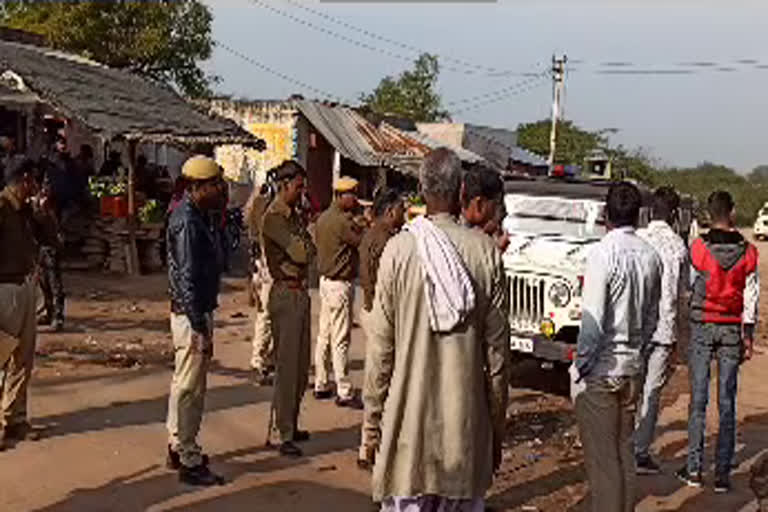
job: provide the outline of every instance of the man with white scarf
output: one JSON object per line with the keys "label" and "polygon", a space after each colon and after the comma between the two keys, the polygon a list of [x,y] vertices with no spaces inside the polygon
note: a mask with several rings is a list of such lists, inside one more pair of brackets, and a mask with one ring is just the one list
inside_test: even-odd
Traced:
{"label": "man with white scarf", "polygon": [[382,512],[417,512],[431,510],[474,512],[484,510],[484,497],[500,460],[508,392],[509,347],[503,270],[500,254],[492,239],[481,232],[458,224],[461,161],[448,149],[437,149],[426,158],[420,171],[421,188],[427,205],[427,216],[418,220],[388,242],[381,259],[368,339],[363,397],[365,403],[364,426],[366,438],[375,445],[376,459],[373,474],[373,499],[382,505]]}

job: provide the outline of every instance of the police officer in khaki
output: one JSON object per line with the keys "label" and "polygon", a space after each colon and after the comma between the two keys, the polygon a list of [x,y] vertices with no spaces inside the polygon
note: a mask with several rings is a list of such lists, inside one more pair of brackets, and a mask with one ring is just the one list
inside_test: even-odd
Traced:
{"label": "police officer in khaki", "polygon": [[315,398],[328,400],[332,395],[328,376],[329,352],[336,381],[338,406],[362,409],[362,401],[354,392],[349,376],[348,356],[353,318],[354,289],[358,270],[358,250],[362,237],[361,230],[354,221],[353,212],[358,206],[357,193],[358,180],[344,176],[334,183],[335,197],[333,203],[317,220],[316,235],[318,251],[318,269],[320,276],[320,287],[319,291],[321,302],[318,337],[315,349]]}
{"label": "police officer in khaki", "polygon": [[48,229],[44,217],[50,209],[43,201],[38,212],[34,212],[29,202],[38,191],[36,164],[22,155],[10,157],[5,170],[5,178],[7,185],[0,193],[0,375],[0,391],[2,414],[0,421],[0,450],[4,449],[6,441],[19,441],[36,436],[28,420],[28,387],[33,367],[37,329],[36,310],[36,267],[39,243],[53,243],[56,234]]}
{"label": "police officer in khaki", "polygon": [[197,441],[204,408],[208,369],[213,353],[213,313],[216,308],[221,273],[224,266],[224,254],[216,231],[218,227],[212,223],[209,212],[222,208],[225,194],[221,169],[215,161],[205,156],[193,156],[183,165],[182,174],[190,184],[181,203],[175,208],[169,221],[167,235],[169,278],[171,301],[171,328],[175,352],[175,368],[171,384],[167,425],[169,434],[168,467],[179,471],[179,480],[190,485],[210,486],[222,483],[222,479],[208,469],[208,461]]}
{"label": "police officer in khaki", "polygon": [[269,186],[265,183],[259,189],[255,189],[246,206],[246,223],[251,244],[250,251],[251,266],[250,287],[252,304],[255,308],[254,317],[254,332],[252,342],[252,355],[250,364],[255,376],[255,380],[262,385],[269,385],[273,384],[274,360],[274,346],[268,309],[269,297],[272,285],[272,280],[267,268],[261,243],[261,230],[264,213],[271,200]]}
{"label": "police officer in khaki", "polygon": [[262,244],[269,272],[273,280],[268,306],[276,352],[276,371],[273,401],[277,427],[281,438],[280,453],[287,456],[301,456],[303,451],[294,443],[307,440],[309,433],[298,429],[298,419],[300,404],[307,386],[310,361],[310,299],[307,287],[307,276],[308,266],[314,255],[315,248],[303,222],[297,212],[305,186],[305,171],[299,164],[293,161],[286,161],[275,169],[275,177],[278,184],[278,193],[264,214],[262,226]]}

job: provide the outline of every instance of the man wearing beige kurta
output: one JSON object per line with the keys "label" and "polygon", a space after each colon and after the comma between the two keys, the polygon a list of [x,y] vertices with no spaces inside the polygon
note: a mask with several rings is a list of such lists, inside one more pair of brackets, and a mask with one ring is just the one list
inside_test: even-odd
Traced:
{"label": "man wearing beige kurta", "polygon": [[430,283],[433,288],[425,289],[424,256],[416,234],[406,231],[389,240],[381,259],[374,304],[369,328],[363,396],[365,404],[364,425],[366,438],[377,452],[373,476],[373,500],[382,503],[382,512],[441,510],[482,512],[484,497],[500,460],[507,400],[509,349],[507,318],[504,313],[505,297],[503,271],[500,254],[489,237],[481,232],[460,226],[450,212],[457,212],[461,170],[458,158],[450,150],[440,149],[429,154],[422,167],[421,182],[427,204],[428,221],[453,247],[470,287],[471,305],[451,330],[434,329],[435,304],[429,300],[436,288],[458,288],[454,282]]}

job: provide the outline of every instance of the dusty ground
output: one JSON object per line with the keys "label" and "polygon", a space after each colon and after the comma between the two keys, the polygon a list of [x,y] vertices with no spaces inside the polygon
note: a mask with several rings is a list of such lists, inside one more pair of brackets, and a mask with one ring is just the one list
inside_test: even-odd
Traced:
{"label": "dusty ground", "polygon": [[[67,333],[41,333],[31,401],[34,423],[47,427],[43,440],[20,444],[0,456],[0,511],[77,512],[102,511],[369,511],[369,476],[354,466],[361,413],[338,409],[331,403],[318,403],[307,395],[300,423],[314,434],[302,459],[288,461],[264,446],[271,389],[254,387],[248,373],[250,322],[242,280],[227,280],[217,321],[217,349],[201,441],[213,459],[213,466],[227,477],[229,485],[203,491],[182,486],[163,467],[165,444],[164,420],[170,371],[170,345],[164,275],[120,279],[90,274],[67,274],[66,282],[69,293]],[[580,449],[574,446],[576,428],[567,398],[533,389],[559,390],[564,384],[555,373],[527,365],[518,365],[508,424],[507,446],[502,470],[487,500],[496,511],[583,511],[585,487]],[[639,480],[642,500],[637,510],[755,511],[745,477],[750,464],[768,443],[768,380],[764,378],[768,357],[761,353],[744,367],[740,388],[738,464],[733,494],[718,498],[709,490],[693,491],[682,488],[670,474],[682,464],[685,449],[688,394],[685,368],[680,366],[666,393],[657,446],[663,461],[666,475]],[[363,337],[357,328],[353,337],[353,377],[358,384],[362,376]],[[711,410],[712,427],[717,417]]]}

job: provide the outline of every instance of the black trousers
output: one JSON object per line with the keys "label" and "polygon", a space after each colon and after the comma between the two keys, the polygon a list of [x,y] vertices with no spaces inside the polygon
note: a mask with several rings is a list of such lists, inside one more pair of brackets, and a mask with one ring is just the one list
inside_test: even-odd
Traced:
{"label": "black trousers", "polygon": [[47,246],[42,246],[40,252],[40,283],[44,298],[45,315],[48,319],[63,321],[64,317],[65,296],[61,272],[60,253],[55,247]]}

